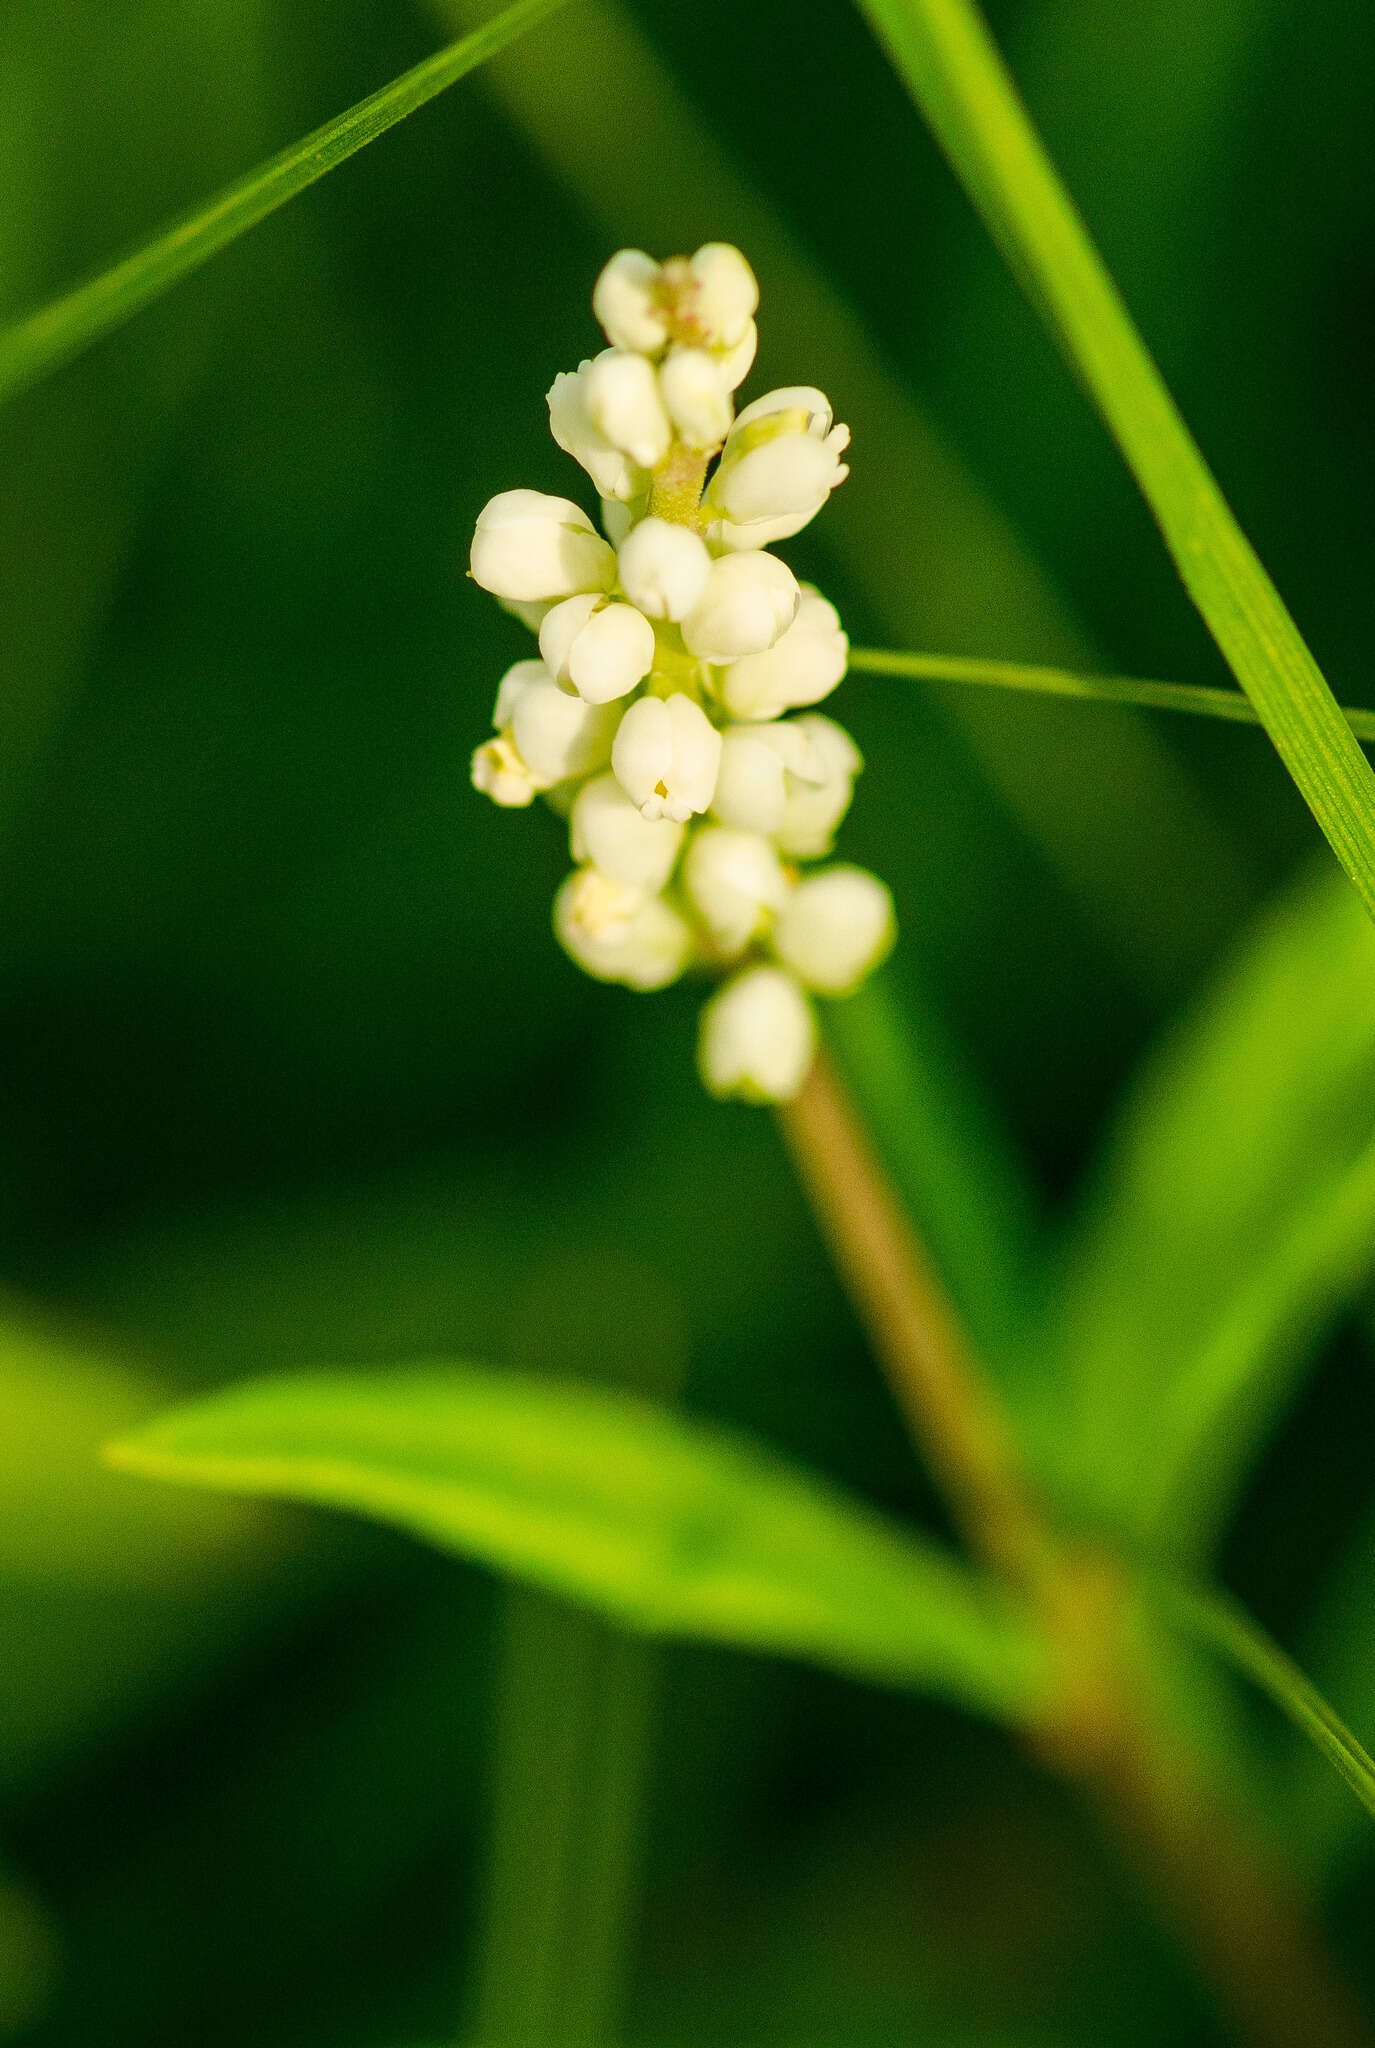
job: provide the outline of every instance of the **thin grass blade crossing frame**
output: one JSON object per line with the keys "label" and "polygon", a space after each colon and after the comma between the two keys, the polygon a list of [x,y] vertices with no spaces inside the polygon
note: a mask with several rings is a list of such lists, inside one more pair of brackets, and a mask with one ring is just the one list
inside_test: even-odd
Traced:
{"label": "thin grass blade crossing frame", "polygon": [[567,0],[515,0],[515,4],[290,146],[224,190],[217,198],[181,218],[124,260],[0,332],[0,403],[14,397],[115,329],[256,224],[562,6]]}
{"label": "thin grass blade crossing frame", "polygon": [[1008,263],[1085,384],[1143,492],[1184,582],[1344,869],[1375,916],[1375,779],[1313,657],[1207,467],[1016,92],[982,17],[969,0],[860,0]]}

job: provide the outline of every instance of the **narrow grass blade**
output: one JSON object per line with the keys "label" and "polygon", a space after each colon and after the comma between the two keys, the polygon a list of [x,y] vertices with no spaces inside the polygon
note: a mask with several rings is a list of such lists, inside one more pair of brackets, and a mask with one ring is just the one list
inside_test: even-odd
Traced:
{"label": "narrow grass blade", "polygon": [[1147,500],[1188,590],[1366,907],[1375,915],[1375,778],[1307,646],[1224,499],[1026,113],[980,14],[969,0],[860,0],[1004,255],[1097,405]]}
{"label": "narrow grass blade", "polygon": [[365,1376],[320,1371],[241,1385],[152,1421],[108,1449],[115,1466],[187,1485],[331,1505],[397,1525],[445,1549],[575,1599],[630,1628],[791,1654],[881,1682],[931,1690],[996,1716],[1018,1719],[1038,1702],[1043,1676],[1040,1643],[977,1577],[915,1531],[904,1530],[761,1446],[624,1393],[510,1372],[440,1362]]}
{"label": "narrow grass blade", "polygon": [[517,0],[515,4],[258,167],[205,206],[181,217],[134,254],[0,332],[0,403],[22,391],[120,325],[261,220],[565,4],[565,0]]}
{"label": "narrow grass blade", "polygon": [[[1260,714],[1249,698],[1237,690],[1150,680],[1081,674],[1054,667],[949,655],[852,648],[848,665],[853,672],[1007,689],[1018,692],[1192,714],[1238,723],[1261,724]],[[1361,740],[1375,740],[1375,710],[1340,706],[1341,713],[1354,734]]]}
{"label": "narrow grass blade", "polygon": [[1294,1663],[1237,1604],[1221,1593],[1191,1587],[1172,1581],[1153,1579],[1150,1586],[1160,1607],[1184,1632],[1215,1651],[1258,1686],[1333,1765],[1371,1816],[1375,1819],[1375,1761]]}

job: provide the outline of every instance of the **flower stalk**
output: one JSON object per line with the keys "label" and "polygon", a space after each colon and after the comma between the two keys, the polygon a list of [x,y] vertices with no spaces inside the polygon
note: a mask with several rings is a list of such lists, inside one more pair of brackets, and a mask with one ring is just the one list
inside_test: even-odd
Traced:
{"label": "flower stalk", "polygon": [[1041,1761],[1080,1787],[1134,1865],[1162,1920],[1173,1928],[1240,2038],[1262,2048],[1372,2048],[1369,2022],[1326,1954],[1304,1904],[1245,1820],[1227,1809],[1152,1709],[1132,1640],[1132,1589],[1129,1572],[1104,1550],[1063,1533],[1025,1472],[1010,1421],[830,1062],[821,1054],[796,1097],[778,1108],[782,1136],[844,1285],[913,1437],[969,1550],[1038,1615],[1058,1657],[1060,1683],[1031,1743]]}

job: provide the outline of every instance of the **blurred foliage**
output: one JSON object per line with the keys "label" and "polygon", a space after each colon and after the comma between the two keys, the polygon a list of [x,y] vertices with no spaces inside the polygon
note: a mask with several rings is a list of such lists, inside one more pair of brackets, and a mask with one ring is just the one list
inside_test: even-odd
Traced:
{"label": "blurred foliage", "polygon": [[[501,1596],[477,1571],[339,1518],[233,1508],[103,1472],[94,1445],[185,1393],[303,1363],[467,1354],[533,1369],[632,1379],[647,1348],[686,1370],[686,1401],[937,1535],[948,1533],[826,1268],[766,1118],[709,1105],[691,1077],[691,1001],[636,1002],[577,977],[548,935],[559,829],[516,832],[467,793],[464,764],[522,634],[462,582],[471,518],[499,487],[577,488],[546,432],[540,392],[593,345],[588,286],[610,246],[739,239],[765,291],[759,388],[818,380],[855,429],[854,477],[791,557],[835,596],[856,639],[1216,683],[1221,668],[1109,443],[986,240],[859,18],[836,0],[680,9],[579,0],[0,417],[0,1276],[14,1298],[0,1355],[0,2028],[33,2047],[380,2048],[452,2036],[480,1974]],[[905,937],[874,1006],[835,1019],[840,1053],[867,1074],[881,1142],[1060,1484],[1085,1516],[1140,1528],[1168,1475],[1140,1484],[1166,1374],[1188,1417],[1191,1536],[1362,1732],[1375,1727],[1365,1189],[1372,1101],[1368,941],[1330,879],[1311,877],[1312,823],[1262,737],[1123,711],[856,676],[841,701],[869,761],[843,846],[892,878]],[[636,2045],[739,2041],[1037,2048],[1217,2039],[1206,2004],[1087,1821],[1002,1735],[944,1706],[720,1648],[663,1652],[627,2014]],[[1375,511],[1375,162],[1369,122],[1375,51],[1361,0],[999,1],[990,15],[1049,144],[1192,425],[1341,698],[1367,703],[1375,598],[1362,545]],[[469,26],[469,3],[13,0],[0,13],[0,316],[21,313]],[[1243,1700],[1202,1694],[1198,1713],[1237,1720],[1287,1839],[1325,1893],[1333,1944],[1368,1981],[1372,1861],[1361,1812]],[[1253,1306],[1202,1406],[1189,1394],[1246,1286]],[[1087,1392],[1075,1435],[1046,1428],[1068,1386]]]}

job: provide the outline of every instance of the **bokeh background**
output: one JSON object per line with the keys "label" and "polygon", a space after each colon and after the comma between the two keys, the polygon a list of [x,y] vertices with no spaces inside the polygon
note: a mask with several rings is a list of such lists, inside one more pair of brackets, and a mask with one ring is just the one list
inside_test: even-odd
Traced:
{"label": "bokeh background", "polygon": [[[462,1355],[680,1388],[693,1408],[749,1427],[892,1509],[941,1526],[763,1114],[709,1104],[692,1078],[693,993],[638,999],[580,978],[552,943],[548,905],[566,860],[552,817],[494,812],[466,784],[500,674],[526,637],[462,576],[471,522],[489,494],[519,484],[577,495],[584,481],[548,438],[542,393],[596,344],[589,286],[611,248],[737,240],[762,281],[761,356],[749,387],[820,382],[854,430],[853,477],[788,557],[835,598],[855,641],[1225,682],[1117,456],[985,238],[858,15],[838,0],[699,0],[692,6],[574,4],[0,417],[0,1280],[11,1298],[0,1391],[0,2030],[33,2048],[385,2048],[452,2035],[475,1997],[506,1592],[484,1575],[338,1517],[245,1513],[99,1472],[95,1445],[179,1393],[285,1364]],[[942,1708],[724,1650],[654,1652],[654,1765],[635,1915],[627,2040],[1027,2048],[1220,2039],[1208,2005],[1086,1818],[999,1735]],[[1241,518],[1344,700],[1374,702],[1375,41],[1365,0],[1000,0],[991,17],[1053,152]],[[994,1104],[1052,1217],[1068,1197],[1134,1063],[1292,871],[1326,855],[1266,741],[1246,729],[855,676],[835,704],[868,757],[843,849],[891,880],[904,933],[887,988]],[[350,0],[5,0],[0,10],[0,310],[18,314],[471,24],[477,7]],[[1360,1534],[1375,1408],[1367,1340],[1354,1320],[1317,1364],[1249,1486],[1221,1561],[1228,1580],[1286,1641],[1297,1642]],[[1328,1900],[1335,1942],[1366,1977],[1372,1863],[1357,1837]]]}

